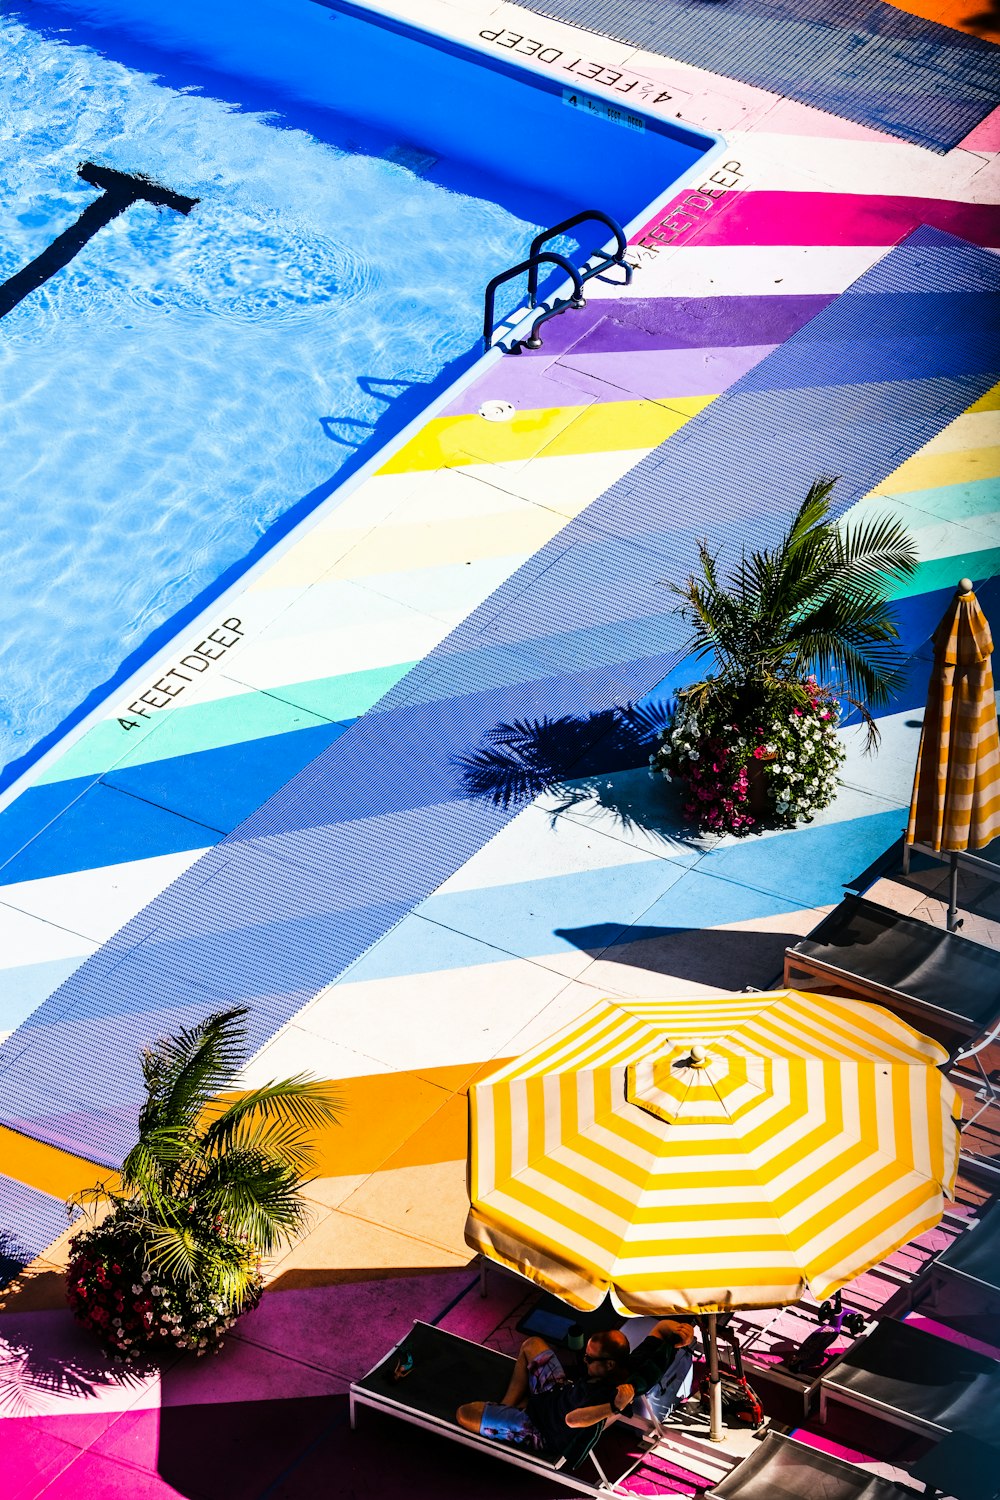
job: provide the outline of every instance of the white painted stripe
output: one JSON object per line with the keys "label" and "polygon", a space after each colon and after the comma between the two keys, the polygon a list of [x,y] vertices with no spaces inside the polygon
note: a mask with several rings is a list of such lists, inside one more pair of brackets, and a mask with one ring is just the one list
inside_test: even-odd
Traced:
{"label": "white painted stripe", "polygon": [[[830,294],[839,294],[887,253],[889,246],[790,246],[699,246],[696,240],[692,245],[661,253],[656,265],[662,285],[653,286],[652,278],[637,274],[629,288],[620,289],[616,296],[638,298],[658,295],[701,297]],[[589,296],[611,295],[610,288],[597,289],[592,282],[587,284]]]}
{"label": "white painted stripe", "polygon": [[918,146],[894,140],[850,140],[838,136],[822,137],[727,130],[727,144],[734,158],[743,162],[748,191],[810,191],[830,191],[877,196],[909,196],[966,202],[993,202],[996,190],[986,181],[981,156],[955,151],[938,157]]}

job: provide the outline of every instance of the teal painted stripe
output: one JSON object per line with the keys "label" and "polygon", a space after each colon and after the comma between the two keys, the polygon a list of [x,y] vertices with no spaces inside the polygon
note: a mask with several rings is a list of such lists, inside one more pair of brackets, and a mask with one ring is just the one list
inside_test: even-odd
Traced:
{"label": "teal painted stripe", "polygon": [[[945,557],[931,559],[921,562],[912,578],[893,588],[892,597],[898,599],[911,598],[949,588],[954,588],[961,577],[967,576],[978,582],[997,576],[1000,572],[1000,547],[977,549],[971,544],[967,551]],[[970,530],[969,537],[971,543],[974,535]]]}
{"label": "teal painted stripe", "polygon": [[990,477],[957,484],[902,492],[884,497],[891,504],[901,501],[921,512],[946,520],[960,522],[967,519],[980,518],[1000,510],[1000,478]]}
{"label": "teal painted stripe", "polygon": [[124,729],[118,719],[107,719],[96,725],[37,779],[36,786],[101,775],[127,757],[130,765],[143,764],[262,739],[297,727],[288,711],[290,705],[333,722],[351,721],[366,711],[415,664],[410,661],[260,691],[256,690],[154,713],[148,723],[139,720],[137,729]]}

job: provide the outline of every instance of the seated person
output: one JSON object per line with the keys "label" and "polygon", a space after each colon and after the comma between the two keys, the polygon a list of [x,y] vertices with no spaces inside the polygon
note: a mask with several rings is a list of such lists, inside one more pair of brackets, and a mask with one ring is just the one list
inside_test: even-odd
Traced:
{"label": "seated person", "polygon": [[690,1395],[693,1385],[693,1326],[668,1319],[661,1320],[640,1342],[638,1334],[646,1319],[635,1319],[626,1325],[630,1342],[635,1338],[635,1346],[629,1364],[632,1381],[657,1421],[667,1420],[677,1402]]}
{"label": "seated person", "polygon": [[629,1377],[631,1361],[640,1367],[657,1355],[662,1359],[664,1340],[676,1347],[689,1345],[694,1334],[691,1326],[664,1318],[632,1353],[625,1335],[617,1330],[600,1331],[588,1340],[583,1356],[585,1373],[574,1380],[567,1376],[555,1352],[541,1338],[531,1337],[523,1343],[502,1403],[475,1401],[459,1407],[456,1419],[465,1430],[537,1451],[564,1452],[574,1429],[592,1426],[624,1411],[633,1400],[636,1391]]}

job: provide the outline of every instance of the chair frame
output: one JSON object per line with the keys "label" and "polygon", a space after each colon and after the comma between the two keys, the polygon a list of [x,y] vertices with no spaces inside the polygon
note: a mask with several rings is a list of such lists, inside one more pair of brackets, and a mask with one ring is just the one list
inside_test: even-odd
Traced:
{"label": "chair frame", "polygon": [[[357,1407],[367,1406],[513,1465],[539,1475],[558,1479],[559,1483],[582,1494],[594,1496],[626,1496],[629,1492],[620,1489],[621,1482],[630,1476],[642,1461],[641,1455],[630,1469],[613,1482],[608,1476],[594,1450],[606,1423],[602,1422],[591,1446],[579,1463],[591,1461],[598,1477],[592,1481],[568,1468],[565,1456],[552,1460],[509,1444],[466,1431],[454,1422],[420,1411],[400,1400],[364,1388],[362,1382],[375,1373],[407,1341],[408,1333],[377,1361],[359,1382],[352,1382],[349,1391],[350,1428],[357,1427]],[[448,1338],[479,1348],[475,1342],[448,1331]],[[420,1326],[422,1320],[416,1320],[414,1326]]]}

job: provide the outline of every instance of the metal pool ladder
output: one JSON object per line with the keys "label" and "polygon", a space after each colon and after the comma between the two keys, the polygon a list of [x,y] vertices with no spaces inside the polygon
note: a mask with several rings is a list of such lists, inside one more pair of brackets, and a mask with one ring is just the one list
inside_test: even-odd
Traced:
{"label": "metal pool ladder", "polygon": [[[494,277],[486,287],[483,335],[485,349],[492,347],[496,327],[494,308],[496,292],[501,285],[526,271],[528,275],[528,309],[535,309],[537,302],[539,268],[544,264],[555,264],[563,270],[572,283],[572,294],[544,304],[532,324],[527,337],[513,341],[506,352],[519,353],[522,348],[537,349],[543,345],[539,330],[547,320],[572,308],[584,308],[583,284],[594,276],[603,281],[612,281],[605,273],[614,265],[624,269],[624,281],[611,283],[629,286],[635,269],[625,260],[627,242],[623,229],[613,218],[599,210],[584,210],[537,235],[531,245],[528,258]],[[548,241],[588,220],[594,220],[607,226],[615,236],[616,246],[612,253],[594,252],[579,269],[562,255],[540,248]]]}

